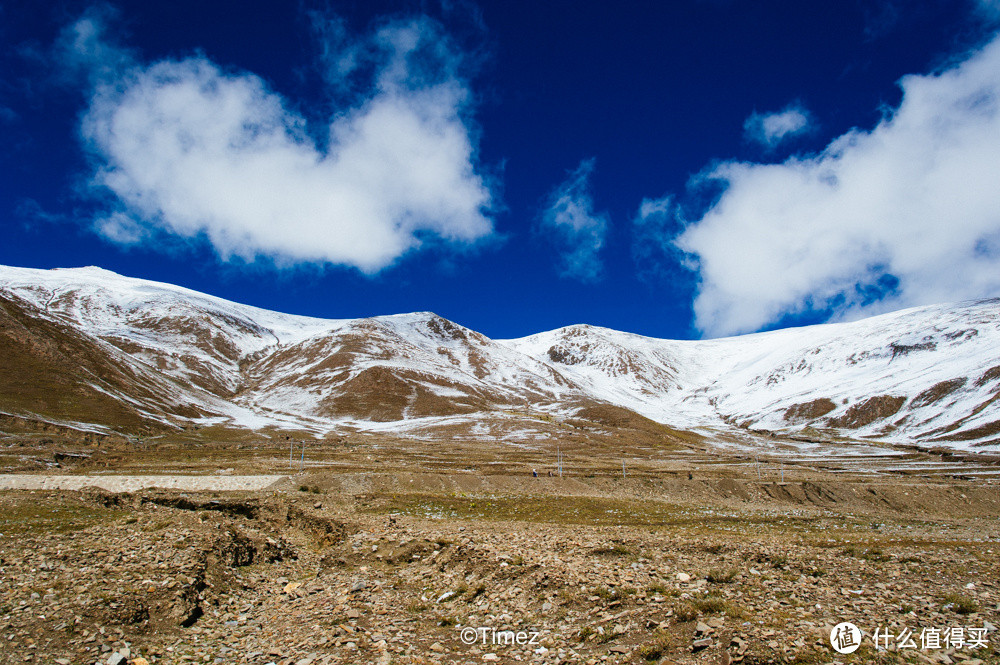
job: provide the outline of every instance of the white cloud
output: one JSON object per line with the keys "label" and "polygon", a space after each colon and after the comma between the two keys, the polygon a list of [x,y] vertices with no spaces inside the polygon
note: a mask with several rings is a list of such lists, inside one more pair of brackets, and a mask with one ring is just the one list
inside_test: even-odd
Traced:
{"label": "white cloud", "polygon": [[834,317],[851,317],[920,304],[1000,295],[1000,36],[962,62],[940,73],[902,78],[903,98],[899,107],[870,131],[854,130],[834,140],[822,153],[777,164],[726,162],[703,174],[701,181],[722,186],[721,196],[678,236],[676,243],[694,261],[701,284],[694,304],[697,326],[710,336],[758,329],[796,312],[832,310]]}
{"label": "white cloud", "polygon": [[589,179],[594,167],[595,159],[585,160],[551,193],[541,219],[541,230],[550,236],[560,253],[560,272],[562,276],[587,281],[595,281],[601,277],[602,265],[599,253],[603,246],[609,222],[607,213],[594,213],[592,197],[589,190]]}
{"label": "white cloud", "polygon": [[803,133],[809,130],[811,122],[809,113],[801,106],[793,104],[778,112],[762,114],[755,112],[744,121],[744,134],[746,139],[759,143],[769,149],[773,148],[786,139]]}
{"label": "white cloud", "polygon": [[[306,133],[306,120],[252,73],[229,73],[203,57],[123,65],[120,53],[101,40],[101,24],[88,16],[69,29],[69,47],[99,75],[80,133],[97,166],[91,185],[96,195],[112,194],[113,203],[94,224],[111,241],[130,243],[155,239],[158,233],[207,238],[222,257],[270,258],[279,263],[311,262],[340,264],[375,273],[432,236],[462,247],[492,234],[490,188],[476,166],[476,147],[468,119],[471,94],[457,72],[460,55],[452,51],[440,28],[428,19],[394,22],[362,41],[374,75],[365,97],[329,117],[328,136],[317,142]],[[115,66],[116,76],[102,76],[108,66]]]}

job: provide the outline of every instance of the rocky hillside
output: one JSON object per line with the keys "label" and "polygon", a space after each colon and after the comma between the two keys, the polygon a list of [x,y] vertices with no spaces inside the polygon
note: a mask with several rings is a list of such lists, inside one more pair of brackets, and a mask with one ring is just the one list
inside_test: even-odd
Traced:
{"label": "rocky hillside", "polygon": [[358,426],[489,413],[499,414],[516,407],[590,404],[588,396],[555,368],[428,312],[353,320],[325,320],[280,314],[237,304],[170,285],[127,278],[96,268],[44,271],[3,267],[0,271],[0,295],[7,318],[1,319],[0,335],[12,345],[25,334],[8,319],[15,314],[49,336],[69,336],[101,362],[132,372],[128,378],[104,371],[79,373],[79,361],[67,355],[43,367],[44,345],[20,345],[15,355],[38,366],[37,371],[3,372],[15,384],[30,376],[29,384],[45,383],[50,375],[65,375],[67,384],[121,405],[134,418],[128,419],[102,408],[66,411],[59,406],[65,389],[38,391],[42,397],[28,404],[13,384],[3,395],[7,413],[131,428],[139,417],[169,425],[224,424],[250,428],[268,426],[324,432],[342,425]]}
{"label": "rocky hillside", "polygon": [[582,325],[499,342],[428,312],[352,320],[326,320],[276,313],[230,302],[175,286],[124,277],[96,268],[41,270],[0,267],[0,412],[77,426],[128,431],[213,424],[255,429],[265,426],[322,433],[342,428],[412,432],[415,426],[450,426],[449,435],[491,432],[483,423],[508,422],[502,437],[553,437],[522,426],[527,421],[562,419],[614,407],[615,423],[631,418],[709,433],[760,430],[807,438],[860,438],[997,451],[1000,444],[1000,300],[916,308],[857,322],[797,328],[719,340],[672,342]]}
{"label": "rocky hillside", "polygon": [[1000,426],[1000,299],[906,310],[851,323],[819,325],[723,339],[690,342],[651,339],[587,326],[575,326],[507,342],[513,347],[554,364],[570,378],[584,385],[593,397],[625,405],[657,421],[693,428],[719,421],[745,429],[881,439],[890,441],[963,444],[996,450]]}

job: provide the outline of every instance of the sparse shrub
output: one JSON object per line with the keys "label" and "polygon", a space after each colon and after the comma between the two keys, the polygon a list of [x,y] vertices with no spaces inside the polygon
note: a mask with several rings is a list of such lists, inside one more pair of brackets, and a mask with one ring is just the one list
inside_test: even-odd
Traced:
{"label": "sparse shrub", "polygon": [[715,595],[697,597],[680,603],[674,606],[674,616],[681,622],[692,621],[703,615],[710,614],[720,614],[724,613],[734,618],[746,618],[747,614],[743,609],[730,603],[723,598]]}
{"label": "sparse shrub", "polygon": [[660,635],[650,644],[644,646],[639,650],[639,654],[643,660],[650,662],[655,662],[660,660],[669,648],[669,639],[664,635]]}
{"label": "sparse shrub", "polygon": [[713,568],[707,574],[706,578],[709,583],[718,584],[730,583],[735,579],[738,574],[738,570],[733,568],[725,569],[719,569]]}
{"label": "sparse shrub", "polygon": [[674,607],[674,616],[681,622],[685,622],[692,621],[698,618],[699,612],[691,602],[683,602]]}
{"label": "sparse shrub", "polygon": [[615,640],[623,634],[612,629],[607,631],[602,634],[599,634],[596,640],[599,644],[603,644]]}
{"label": "sparse shrub", "polygon": [[594,589],[594,595],[605,601],[620,600],[624,598],[637,593],[637,589],[633,587],[615,587],[601,586]]}
{"label": "sparse shrub", "polygon": [[781,569],[788,565],[789,561],[788,557],[786,555],[779,553],[762,553],[757,554],[754,558],[754,561],[758,563],[765,563],[769,564],[776,569]]}
{"label": "sparse shrub", "polygon": [[840,552],[844,556],[850,556],[873,562],[884,562],[890,560],[891,556],[886,554],[881,550],[877,548],[866,548],[855,545],[850,545]]}
{"label": "sparse shrub", "polygon": [[963,615],[976,613],[979,609],[978,603],[973,598],[959,594],[951,593],[944,596],[945,604],[942,609],[949,609]]}
{"label": "sparse shrub", "polygon": [[613,546],[601,548],[596,548],[590,551],[590,554],[598,556],[611,556],[624,557],[631,556],[635,553],[630,549],[622,544],[614,544]]}
{"label": "sparse shrub", "polygon": [[616,594],[613,588],[604,586],[594,588],[594,594],[601,599],[606,601],[610,600],[614,598]]}
{"label": "sparse shrub", "polygon": [[700,613],[709,614],[716,614],[725,612],[729,608],[729,604],[722,598],[718,596],[711,595],[693,599],[692,604]]}

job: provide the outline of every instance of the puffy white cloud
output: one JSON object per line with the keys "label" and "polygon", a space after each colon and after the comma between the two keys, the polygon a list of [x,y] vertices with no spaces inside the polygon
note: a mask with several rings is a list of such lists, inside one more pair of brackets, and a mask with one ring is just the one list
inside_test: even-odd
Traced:
{"label": "puffy white cloud", "polygon": [[[306,132],[306,120],[253,74],[228,72],[201,56],[146,64],[122,63],[121,53],[100,40],[101,24],[88,16],[69,29],[69,47],[99,75],[80,133],[97,166],[91,188],[113,201],[94,226],[112,241],[130,243],[154,240],[159,233],[207,238],[222,257],[269,258],[278,263],[308,262],[342,264],[374,273],[433,237],[461,246],[491,235],[491,192],[485,178],[477,172],[475,141],[469,122],[470,91],[457,72],[460,58],[438,26],[427,18],[396,22],[351,45],[353,53],[363,48],[373,78],[365,95],[330,116],[327,135],[317,142]],[[104,75],[113,64],[116,76]]]}
{"label": "puffy white cloud", "polygon": [[807,111],[799,105],[791,105],[778,112],[762,114],[755,112],[744,121],[744,134],[747,139],[758,143],[770,149],[775,147],[784,140],[793,136],[801,134],[809,130],[811,123],[810,117]]}
{"label": "puffy white cloud", "polygon": [[722,187],[718,199],[677,237],[676,244],[690,255],[701,281],[694,305],[697,326],[709,336],[757,330],[788,315],[809,311],[830,312],[836,318],[854,317],[908,306],[1000,295],[1000,40],[999,36],[961,62],[941,72],[902,78],[903,101],[871,130],[854,130],[832,141],[821,153],[776,164],[725,162],[701,175],[702,184]]}
{"label": "puffy white cloud", "polygon": [[560,252],[560,272],[562,276],[587,282],[599,280],[603,268],[599,253],[604,244],[609,222],[607,213],[594,213],[592,197],[589,190],[589,179],[594,169],[595,159],[589,159],[582,162],[549,196],[546,208],[541,217],[541,231],[550,237]]}

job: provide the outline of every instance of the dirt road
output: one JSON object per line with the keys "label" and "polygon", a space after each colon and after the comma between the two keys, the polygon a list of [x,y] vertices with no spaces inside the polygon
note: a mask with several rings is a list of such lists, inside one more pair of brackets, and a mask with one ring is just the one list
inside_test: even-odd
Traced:
{"label": "dirt road", "polygon": [[275,475],[161,475],[102,475],[98,476],[62,475],[36,475],[0,474],[0,489],[39,490],[78,490],[88,487],[97,487],[113,492],[132,492],[149,488],[157,488],[194,491],[253,491],[266,489],[286,477]]}

